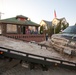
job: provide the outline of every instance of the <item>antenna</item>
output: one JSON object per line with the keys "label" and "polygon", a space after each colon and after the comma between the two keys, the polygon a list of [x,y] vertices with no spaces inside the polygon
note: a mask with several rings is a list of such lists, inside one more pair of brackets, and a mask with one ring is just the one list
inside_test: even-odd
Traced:
{"label": "antenna", "polygon": [[0,21],[1,19],[1,15],[5,13],[0,12]]}

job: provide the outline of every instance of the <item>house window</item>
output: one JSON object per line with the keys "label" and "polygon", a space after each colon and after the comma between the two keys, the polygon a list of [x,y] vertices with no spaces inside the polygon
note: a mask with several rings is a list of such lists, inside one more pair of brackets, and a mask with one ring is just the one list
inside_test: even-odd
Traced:
{"label": "house window", "polygon": [[29,29],[34,31],[35,30],[35,26],[30,26],[28,27]]}
{"label": "house window", "polygon": [[7,33],[17,33],[17,25],[7,24]]}

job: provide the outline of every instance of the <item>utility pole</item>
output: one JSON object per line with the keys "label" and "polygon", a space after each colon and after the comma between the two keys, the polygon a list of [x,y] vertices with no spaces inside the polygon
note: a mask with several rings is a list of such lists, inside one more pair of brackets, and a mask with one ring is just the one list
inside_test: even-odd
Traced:
{"label": "utility pole", "polygon": [[1,15],[5,13],[0,12],[0,21],[1,19]]}

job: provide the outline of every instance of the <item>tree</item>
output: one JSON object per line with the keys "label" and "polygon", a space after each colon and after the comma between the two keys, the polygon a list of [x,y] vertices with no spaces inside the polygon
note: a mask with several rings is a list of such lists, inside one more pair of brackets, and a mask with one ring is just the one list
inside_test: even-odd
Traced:
{"label": "tree", "polygon": [[42,35],[44,30],[42,29],[44,29],[43,26],[40,26],[40,35],[41,33]]}
{"label": "tree", "polygon": [[69,25],[69,23],[65,24],[64,22],[63,24],[61,19],[60,21],[57,25],[55,29],[55,33],[57,33],[62,32],[60,31],[66,29]]}
{"label": "tree", "polygon": [[60,23],[56,26],[55,30],[55,34],[60,32],[61,30],[61,23]]}
{"label": "tree", "polygon": [[69,25],[69,23],[66,24],[62,23],[62,26],[64,26],[60,29],[64,29],[63,30],[67,28]]}
{"label": "tree", "polygon": [[51,38],[52,34],[54,34],[54,30],[53,26],[50,26],[47,31],[48,34]]}

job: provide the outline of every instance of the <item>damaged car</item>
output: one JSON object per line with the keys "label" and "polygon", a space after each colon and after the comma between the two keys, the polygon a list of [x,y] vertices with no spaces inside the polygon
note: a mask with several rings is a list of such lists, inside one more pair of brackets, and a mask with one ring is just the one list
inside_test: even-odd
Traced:
{"label": "damaged car", "polygon": [[51,44],[52,44],[54,49],[59,52],[67,54],[72,56],[76,56],[76,25],[72,26],[67,27],[65,30],[64,30],[58,34],[53,34],[51,38]]}

